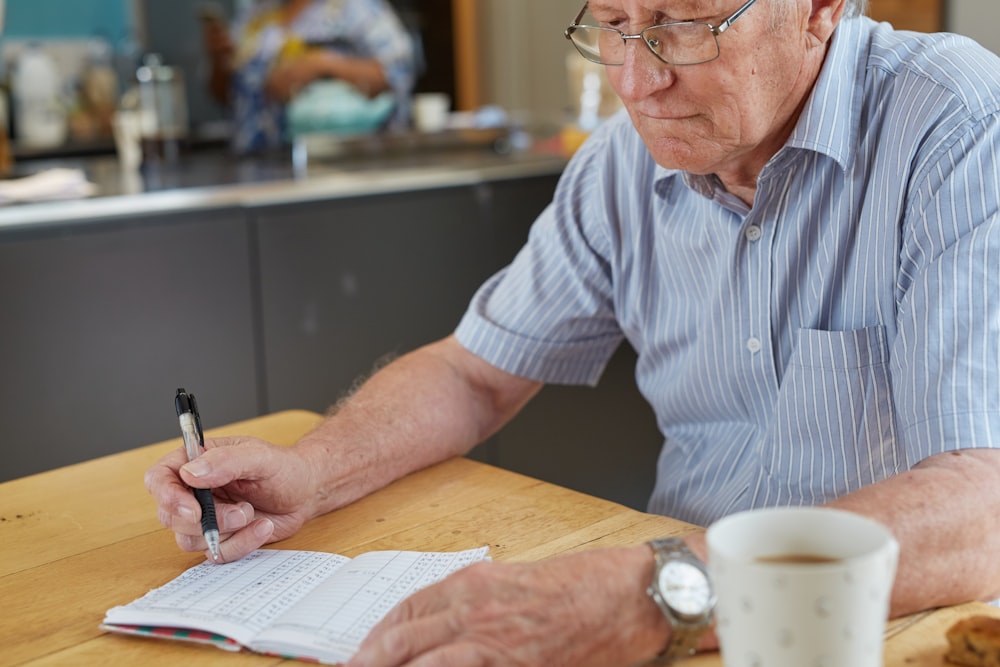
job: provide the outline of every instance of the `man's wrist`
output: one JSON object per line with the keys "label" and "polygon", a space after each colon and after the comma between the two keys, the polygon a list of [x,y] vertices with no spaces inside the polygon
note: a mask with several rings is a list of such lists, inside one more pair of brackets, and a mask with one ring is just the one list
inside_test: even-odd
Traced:
{"label": "man's wrist", "polygon": [[302,478],[303,496],[307,505],[308,515],[311,519],[321,516],[339,507],[329,490],[335,485],[327,480],[327,474],[330,455],[325,443],[319,438],[314,437],[310,434],[299,440],[294,446],[290,448],[291,454],[299,458],[305,472]]}
{"label": "man's wrist", "polygon": [[379,448],[375,447],[351,426],[351,421],[338,414],[328,418],[314,430],[301,438],[293,447],[296,454],[301,457],[307,469],[310,516],[314,518],[347,505],[382,487],[394,477],[380,478],[378,473],[387,473],[388,466],[380,465]]}
{"label": "man's wrist", "polygon": [[[661,649],[648,664],[655,665],[667,665],[694,654],[701,644],[703,636],[710,630],[713,620],[715,597],[713,585],[705,563],[683,538],[667,537],[652,540],[646,544],[653,559],[653,571],[646,591],[670,629],[668,639]],[[692,537],[691,542],[697,544],[700,540]]]}
{"label": "man's wrist", "polygon": [[649,547],[645,544],[641,544],[628,548],[628,561],[630,569],[634,563],[635,572],[634,579],[635,599],[641,610],[640,620],[642,631],[635,634],[631,641],[645,647],[644,653],[646,657],[659,655],[668,644],[672,635],[672,627],[662,612],[647,592],[654,570],[654,562]]}

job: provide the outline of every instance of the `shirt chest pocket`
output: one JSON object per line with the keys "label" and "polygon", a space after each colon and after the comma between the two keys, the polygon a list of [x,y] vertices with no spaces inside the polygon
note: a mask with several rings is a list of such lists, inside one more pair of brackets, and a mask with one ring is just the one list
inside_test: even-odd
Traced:
{"label": "shirt chest pocket", "polygon": [[800,330],[779,392],[774,421],[762,445],[761,458],[766,480],[764,491],[767,504],[818,504],[894,474],[898,468],[895,423],[889,369],[889,349],[884,326],[847,331]]}

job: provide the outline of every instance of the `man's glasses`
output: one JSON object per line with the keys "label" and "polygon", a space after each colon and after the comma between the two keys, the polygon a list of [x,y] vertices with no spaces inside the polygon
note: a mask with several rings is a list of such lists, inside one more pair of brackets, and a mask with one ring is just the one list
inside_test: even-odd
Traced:
{"label": "man's glasses", "polygon": [[592,62],[605,65],[619,66],[625,63],[625,49],[627,40],[640,39],[662,61],[671,65],[693,65],[712,61],[721,55],[717,37],[724,32],[758,0],[749,0],[717,26],[704,22],[693,21],[675,22],[651,26],[636,34],[626,34],[614,28],[579,24],[588,8],[587,2],[564,33],[583,57]]}

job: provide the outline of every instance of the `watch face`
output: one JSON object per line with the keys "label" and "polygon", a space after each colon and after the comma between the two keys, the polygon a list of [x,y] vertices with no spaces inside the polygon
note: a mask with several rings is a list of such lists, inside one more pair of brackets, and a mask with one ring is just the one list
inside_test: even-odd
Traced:
{"label": "watch face", "polygon": [[680,615],[688,617],[699,617],[709,610],[711,603],[711,590],[705,573],[693,564],[682,561],[670,561],[660,569],[658,582],[660,591],[666,603]]}

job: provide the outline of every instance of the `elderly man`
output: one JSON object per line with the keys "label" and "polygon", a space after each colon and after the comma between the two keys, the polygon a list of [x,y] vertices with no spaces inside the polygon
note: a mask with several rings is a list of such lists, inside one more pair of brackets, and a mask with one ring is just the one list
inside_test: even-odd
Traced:
{"label": "elderly man", "polygon": [[[248,440],[217,441],[203,457],[186,465],[180,452],[151,468],[146,482],[182,549],[203,549],[194,500],[184,486],[222,487],[223,558],[236,559],[264,543],[289,536],[311,517],[340,507],[415,469],[467,451],[508,421],[546,382],[593,383],[623,337],[638,351],[637,382],[655,409],[665,439],[649,509],[703,525],[735,510],[776,505],[825,504],[871,516],[892,528],[902,552],[892,603],[892,614],[1000,595],[1000,529],[1000,350],[1000,61],[969,41],[952,36],[899,33],[864,18],[852,0],[695,0],[592,0],[566,31],[583,56],[603,64],[627,111],[605,123],[575,156],[522,253],[479,291],[455,335],[405,356],[373,376],[340,411],[290,450]],[[698,533],[681,543],[590,551],[535,563],[476,565],[409,598],[375,629],[350,665],[628,665],[657,656],[666,661],[713,642],[695,590],[693,620],[666,614],[647,591],[656,563],[706,551]]]}

